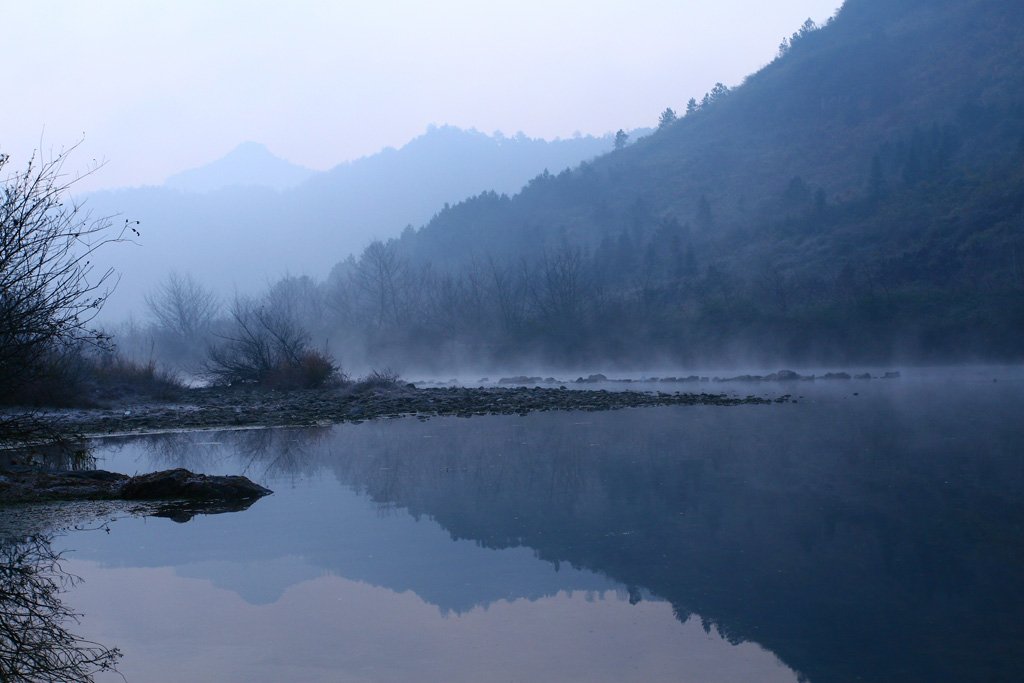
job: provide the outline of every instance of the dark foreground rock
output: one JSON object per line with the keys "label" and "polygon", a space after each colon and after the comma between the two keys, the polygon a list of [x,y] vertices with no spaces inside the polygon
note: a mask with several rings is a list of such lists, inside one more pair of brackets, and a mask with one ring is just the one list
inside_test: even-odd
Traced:
{"label": "dark foreground rock", "polygon": [[[193,473],[185,469],[176,469],[131,477],[101,470],[48,472],[33,468],[23,467],[0,470],[0,504],[55,501],[111,500],[132,501],[171,501],[197,504],[212,511],[224,511],[244,508],[256,500],[273,492],[241,476],[213,476]],[[173,507],[168,517],[180,511],[189,512],[188,506]]]}

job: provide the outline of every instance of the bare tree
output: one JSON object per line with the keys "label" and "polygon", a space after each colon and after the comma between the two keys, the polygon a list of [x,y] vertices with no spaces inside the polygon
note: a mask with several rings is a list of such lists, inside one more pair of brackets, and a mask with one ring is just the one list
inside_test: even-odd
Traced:
{"label": "bare tree", "polygon": [[551,324],[553,328],[576,329],[583,323],[590,279],[584,256],[579,248],[566,243],[554,252],[544,252],[539,267],[539,273],[533,282],[532,295],[533,303],[539,318]]}
{"label": "bare tree", "polygon": [[357,265],[354,256],[350,255],[347,259],[336,265],[332,270],[325,285],[324,303],[325,307],[325,314],[329,314],[332,327],[336,330],[340,328],[347,331],[356,330],[360,324],[360,316],[358,296],[358,287],[356,281]]}
{"label": "bare tree", "polygon": [[219,304],[213,292],[206,288],[189,274],[182,275],[172,271],[162,283],[150,294],[146,295],[145,302],[159,330],[172,334],[187,344],[194,344],[202,340],[208,332],[213,321],[219,310]]}
{"label": "bare tree", "polygon": [[[33,155],[24,171],[11,173],[0,194],[0,402],[18,401],[18,391],[38,376],[43,361],[49,356],[81,342],[103,343],[107,335],[89,328],[90,322],[103,305],[113,286],[111,270],[95,272],[92,259],[96,250],[110,243],[124,240],[137,230],[128,221],[119,233],[110,231],[111,221],[105,218],[93,219],[80,204],[66,197],[74,180],[67,177],[63,167],[72,148],[44,161]],[[0,154],[0,171],[8,165],[9,156]]]}
{"label": "bare tree", "polygon": [[325,289],[315,279],[307,275],[297,276],[286,275],[271,285],[265,297],[267,305],[271,308],[285,313],[300,326],[309,331],[312,337],[320,339],[327,325],[328,304]]}
{"label": "bare tree", "polygon": [[501,332],[505,335],[511,335],[520,329],[525,314],[526,300],[525,294],[527,279],[523,277],[517,278],[515,270],[511,266],[501,263],[489,254],[486,264],[487,289],[490,301],[497,313]]}
{"label": "bare tree", "polygon": [[231,328],[219,345],[210,345],[202,372],[213,382],[221,385],[250,384],[280,388],[293,388],[323,386],[341,378],[332,358],[311,348],[309,333],[296,318],[295,311],[270,297],[263,300],[237,297],[231,305]]}
{"label": "bare tree", "polygon": [[407,321],[409,272],[408,265],[399,255],[394,242],[383,242],[375,239],[363,252],[355,272],[355,282],[366,303],[370,325],[378,330],[390,327],[399,328]]}
{"label": "bare tree", "polygon": [[793,278],[771,261],[766,261],[762,267],[756,278],[756,285],[763,300],[769,305],[777,309],[782,315],[787,315],[795,289]]}
{"label": "bare tree", "polygon": [[422,276],[425,293],[426,306],[422,312],[428,324],[448,337],[455,337],[469,326],[474,315],[470,294],[464,277],[446,272],[437,274],[427,269]]}

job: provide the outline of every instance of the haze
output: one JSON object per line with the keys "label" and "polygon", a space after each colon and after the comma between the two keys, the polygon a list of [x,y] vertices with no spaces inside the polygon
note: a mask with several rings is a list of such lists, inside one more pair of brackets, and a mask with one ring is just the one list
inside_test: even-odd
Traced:
{"label": "haze", "polygon": [[572,2],[397,2],[177,2],[3,3],[0,7],[8,94],[18,105],[5,107],[1,150],[17,161],[39,146],[60,148],[84,137],[77,159],[83,168],[94,158],[107,166],[78,185],[81,190],[162,183],[171,174],[218,159],[243,141],[254,140],[295,164],[319,170],[406,142],[434,123],[549,139],[652,126],[666,105],[679,109],[720,81],[732,86],[774,57],[779,41],[810,17],[821,23],[836,11],[838,0],[672,2],[644,0],[630,3]]}
{"label": "haze", "polygon": [[[131,238],[89,254],[89,267],[118,283],[95,319],[126,357],[158,359],[179,367],[202,367],[220,384],[276,382],[282,368],[340,368],[501,377],[540,367],[582,377],[619,368],[686,378],[707,367],[818,368],[1020,358],[1021,235],[1019,202],[1024,144],[1024,11],[1019,0],[856,0],[817,2],[593,5],[573,4],[309,6],[80,5],[6,10],[14,101],[1,143],[15,170],[41,142],[44,156],[83,139],[62,170],[71,173],[109,159],[70,191]],[[281,346],[259,376],[234,375],[234,357],[251,347]]]}

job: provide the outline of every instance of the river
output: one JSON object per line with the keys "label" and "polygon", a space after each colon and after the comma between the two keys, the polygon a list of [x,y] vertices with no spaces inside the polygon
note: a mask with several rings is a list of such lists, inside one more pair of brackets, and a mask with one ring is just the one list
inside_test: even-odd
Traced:
{"label": "river", "polygon": [[[74,633],[124,653],[118,668],[129,681],[916,681],[1019,681],[1024,674],[1024,376],[1018,370],[985,369],[904,373],[902,379],[715,386],[742,395],[794,395],[795,403],[733,406],[675,406],[586,413],[559,412],[470,418],[392,419],[325,428],[205,432],[100,440],[95,451],[100,467],[130,474],[176,467],[217,474],[244,474],[276,492],[245,511],[197,517],[188,522],[126,516],[54,537],[64,570],[83,579],[62,594],[66,604],[83,615]],[[96,681],[121,679],[101,672]]]}

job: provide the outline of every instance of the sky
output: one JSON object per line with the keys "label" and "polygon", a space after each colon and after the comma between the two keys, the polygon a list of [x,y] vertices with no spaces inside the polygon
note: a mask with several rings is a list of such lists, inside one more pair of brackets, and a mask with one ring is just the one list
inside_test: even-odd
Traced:
{"label": "sky", "polygon": [[78,144],[67,166],[76,172],[103,165],[76,185],[78,190],[159,184],[174,173],[216,160],[244,141],[259,142],[290,162],[319,170],[405,143],[434,123],[550,139],[656,125],[659,113],[669,106],[681,111],[690,97],[699,98],[717,82],[732,86],[773,59],[780,41],[810,17],[820,23],[835,13],[842,0],[639,0],[608,2],[593,0],[302,2],[218,0],[139,1],[135,0],[0,1],[0,21],[7,93],[0,120],[0,150],[19,165],[38,147],[46,153]]}

